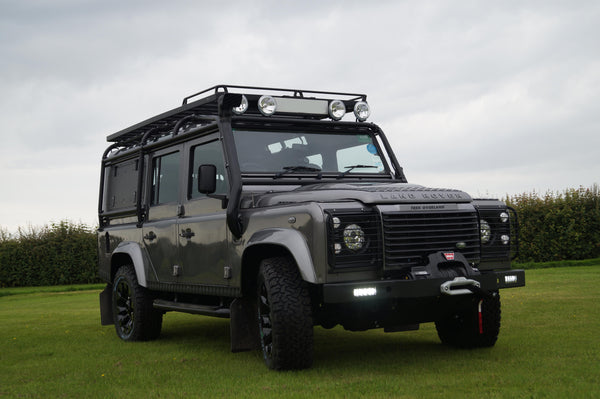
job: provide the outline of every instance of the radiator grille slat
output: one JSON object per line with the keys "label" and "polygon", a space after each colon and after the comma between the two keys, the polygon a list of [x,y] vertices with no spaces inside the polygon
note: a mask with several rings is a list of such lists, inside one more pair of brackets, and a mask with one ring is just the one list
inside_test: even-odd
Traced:
{"label": "radiator grille slat", "polygon": [[[464,211],[460,212],[414,213],[393,212],[383,213],[382,217],[383,221],[385,269],[394,269],[423,264],[429,254],[441,251],[452,251],[462,253],[470,263],[478,263],[480,259],[480,249],[478,217],[476,212]],[[464,248],[456,247],[458,243],[464,243]]]}

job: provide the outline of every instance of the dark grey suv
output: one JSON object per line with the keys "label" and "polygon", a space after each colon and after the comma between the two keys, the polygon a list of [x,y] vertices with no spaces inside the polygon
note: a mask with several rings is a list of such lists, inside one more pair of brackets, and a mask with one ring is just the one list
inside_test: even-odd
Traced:
{"label": "dark grey suv", "polygon": [[98,240],[100,277],[109,283],[100,296],[102,324],[115,324],[117,335],[128,341],[156,339],[160,334],[163,314],[171,310],[231,319],[231,351],[262,349],[267,366],[274,369],[310,368],[313,357],[313,325],[331,328],[339,324],[352,331],[382,328],[387,332],[418,329],[420,323],[435,322],[442,343],[460,347],[494,346],[500,329],[500,289],[525,285],[524,272],[510,267],[518,243],[516,213],[499,200],[475,200],[464,192],[409,184],[381,128],[366,121],[370,113],[366,95],[358,94],[220,85],[185,98],[181,106],[108,136],[109,146],[102,157]]}

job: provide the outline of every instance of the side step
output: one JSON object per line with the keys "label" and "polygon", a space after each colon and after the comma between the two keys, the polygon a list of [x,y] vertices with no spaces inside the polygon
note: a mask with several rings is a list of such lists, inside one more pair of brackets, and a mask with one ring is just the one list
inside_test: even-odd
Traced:
{"label": "side step", "polygon": [[156,299],[153,303],[153,308],[164,311],[175,311],[187,313],[224,318],[230,318],[230,309],[226,307],[201,305]]}

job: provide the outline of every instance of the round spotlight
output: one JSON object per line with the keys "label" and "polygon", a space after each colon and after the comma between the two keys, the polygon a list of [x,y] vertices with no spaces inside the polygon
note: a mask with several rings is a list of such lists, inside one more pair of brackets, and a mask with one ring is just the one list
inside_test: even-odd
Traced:
{"label": "round spotlight", "polygon": [[358,121],[362,122],[366,120],[367,120],[370,115],[370,109],[369,104],[363,101],[360,101],[355,104],[354,109],[354,113]]}
{"label": "round spotlight", "polygon": [[482,244],[486,244],[490,241],[491,237],[491,228],[488,222],[482,219],[480,222],[480,232],[481,242]]}
{"label": "round spotlight", "polygon": [[502,234],[501,239],[502,244],[507,245],[509,243],[510,239],[511,238],[507,235],[503,235]]}
{"label": "round spotlight", "polygon": [[240,105],[232,108],[233,113],[237,114],[235,115],[240,115],[244,114],[247,110],[249,105],[248,102],[248,101],[245,95],[242,95],[242,97]]}
{"label": "round spotlight", "polygon": [[262,114],[266,116],[270,116],[274,114],[277,108],[277,103],[275,99],[271,96],[268,96],[264,95],[266,96],[261,96],[258,101],[258,106],[259,110]]}
{"label": "round spotlight", "polygon": [[357,251],[363,248],[366,240],[365,238],[365,234],[361,227],[355,224],[351,224],[346,226],[344,230],[343,235],[344,242],[347,248],[354,251]]}
{"label": "round spotlight", "polygon": [[501,222],[506,223],[508,221],[509,217],[508,213],[507,212],[503,212],[499,215]]}
{"label": "round spotlight", "polygon": [[330,102],[329,107],[329,114],[332,119],[337,121],[338,120],[342,119],[346,112],[346,108],[344,102],[340,100],[334,100]]}

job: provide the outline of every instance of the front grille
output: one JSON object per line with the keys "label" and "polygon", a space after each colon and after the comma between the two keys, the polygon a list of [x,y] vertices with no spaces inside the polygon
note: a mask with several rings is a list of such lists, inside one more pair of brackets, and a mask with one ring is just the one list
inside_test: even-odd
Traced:
{"label": "front grille", "polygon": [[424,264],[429,254],[441,251],[450,251],[462,253],[470,263],[478,263],[480,259],[480,248],[478,216],[476,212],[463,211],[462,212],[413,213],[389,212],[382,215],[383,223],[385,258],[385,269],[396,269]]}

